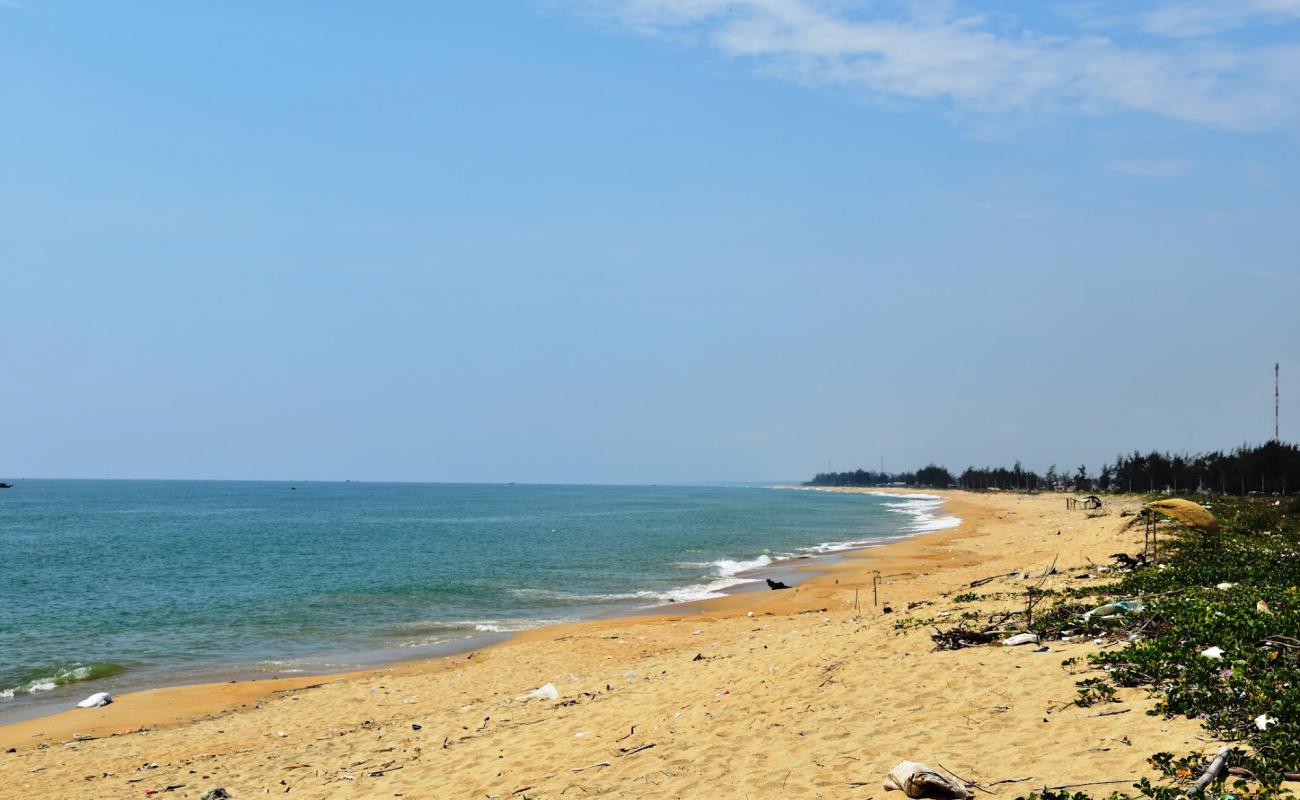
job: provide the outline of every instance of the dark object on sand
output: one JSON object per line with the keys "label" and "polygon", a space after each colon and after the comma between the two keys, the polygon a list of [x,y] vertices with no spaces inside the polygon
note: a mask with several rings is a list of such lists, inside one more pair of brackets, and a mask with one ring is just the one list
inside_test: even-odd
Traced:
{"label": "dark object on sand", "polygon": [[201,800],[228,800],[233,797],[229,792],[222,787],[216,787],[203,795]]}
{"label": "dark object on sand", "polygon": [[770,589],[775,590],[786,589],[791,588],[786,584],[779,581],[775,581],[769,578],[766,582]]}
{"label": "dark object on sand", "polygon": [[945,631],[936,630],[931,637],[938,651],[955,650],[989,644],[996,640],[996,634],[988,631],[979,631],[958,626]]}
{"label": "dark object on sand", "polygon": [[1139,567],[1146,566],[1147,558],[1145,553],[1141,553],[1136,556],[1130,556],[1123,552],[1111,554],[1111,558],[1115,561],[1116,566],[1127,569],[1134,569]]}

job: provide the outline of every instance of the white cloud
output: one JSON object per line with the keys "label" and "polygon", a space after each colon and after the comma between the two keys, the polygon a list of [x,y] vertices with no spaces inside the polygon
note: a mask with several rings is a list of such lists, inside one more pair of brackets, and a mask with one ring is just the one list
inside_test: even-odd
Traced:
{"label": "white cloud", "polygon": [[1144,14],[1141,19],[1143,29],[1152,34],[1173,37],[1196,37],[1216,34],[1251,26],[1283,23],[1300,19],[1300,0],[1202,0],[1198,2],[1187,2],[1165,5]]}
{"label": "white cloud", "polygon": [[749,60],[764,71],[811,84],[840,86],[884,99],[933,102],[972,113],[1041,112],[1099,113],[1133,111],[1226,128],[1252,130],[1292,126],[1300,116],[1300,42],[1285,41],[1251,47],[1206,36],[1208,31],[1300,17],[1300,0],[1236,0],[1230,6],[1209,2],[1165,6],[1139,19],[1105,18],[1108,25],[1125,24],[1125,34],[1173,37],[1142,45],[1122,44],[1081,19],[1067,32],[1035,30],[1006,15],[982,14],[942,1],[908,3],[855,0],[579,0],[585,12],[650,35],[687,35],[729,56]]}

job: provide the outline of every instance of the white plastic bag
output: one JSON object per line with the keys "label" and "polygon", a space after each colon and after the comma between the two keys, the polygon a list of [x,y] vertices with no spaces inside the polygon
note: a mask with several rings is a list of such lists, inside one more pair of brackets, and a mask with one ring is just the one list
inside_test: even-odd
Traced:
{"label": "white plastic bag", "polygon": [[540,687],[517,698],[521,700],[536,699],[541,699],[553,701],[557,700],[559,696],[558,691],[553,684],[548,683]]}
{"label": "white plastic bag", "polygon": [[1001,642],[1005,646],[1015,646],[1029,644],[1039,644],[1039,638],[1036,634],[1030,633],[1022,633],[1011,636]]}
{"label": "white plastic bag", "polygon": [[91,695],[76,705],[81,708],[91,708],[104,706],[110,704],[113,699],[111,694],[107,692],[100,692]]}

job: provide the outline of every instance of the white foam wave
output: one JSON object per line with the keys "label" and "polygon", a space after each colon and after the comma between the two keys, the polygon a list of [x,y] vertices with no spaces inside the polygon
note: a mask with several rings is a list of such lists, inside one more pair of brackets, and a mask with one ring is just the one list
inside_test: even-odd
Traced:
{"label": "white foam wave", "polygon": [[720,559],[709,564],[716,567],[718,576],[725,578],[734,577],[741,573],[757,569],[771,564],[773,560],[769,555],[763,554],[754,559],[746,560],[740,560]]}
{"label": "white foam wave", "polygon": [[962,520],[954,516],[944,516],[938,513],[944,502],[944,498],[935,495],[915,494],[894,494],[876,493],[882,496],[901,498],[902,502],[882,503],[882,506],[893,512],[907,515],[913,518],[905,531],[914,533],[946,529],[958,526]]}
{"label": "white foam wave", "polygon": [[35,694],[39,692],[52,691],[65,684],[89,679],[93,674],[93,666],[86,665],[60,671],[51,676],[45,676],[32,679],[20,686],[6,688],[0,691],[0,700],[7,700],[12,699],[18,694]]}
{"label": "white foam wave", "polygon": [[[396,627],[414,631],[418,633],[429,632],[425,636],[400,642],[397,646],[405,648],[431,645],[470,637],[477,633],[509,633],[575,621],[570,618],[524,618],[515,619],[453,620],[427,620],[403,623]],[[524,594],[530,590],[515,590],[517,594]],[[538,593],[546,590],[533,590]],[[539,596],[535,593],[531,596]]]}
{"label": "white foam wave", "polygon": [[831,542],[822,543],[805,548],[806,552],[813,555],[823,555],[851,550],[860,549],[876,546],[881,543],[881,539],[870,539],[866,540]]}

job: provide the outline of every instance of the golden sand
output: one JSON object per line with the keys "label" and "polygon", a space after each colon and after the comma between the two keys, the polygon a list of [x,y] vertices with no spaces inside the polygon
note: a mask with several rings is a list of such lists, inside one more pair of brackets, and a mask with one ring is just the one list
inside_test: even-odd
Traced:
{"label": "golden sand", "polygon": [[[1118,512],[1137,501],[1110,500],[1101,516],[1065,510],[1062,496],[946,494],[961,526],[853,554],[791,591],[738,594],[669,616],[601,620],[537,630],[476,653],[341,676],[172,688],[120,696],[114,704],[0,727],[0,798],[198,797],[219,785],[235,796],[465,798],[881,798],[885,773],[902,759],[922,761],[988,785],[992,793],[1010,798],[1042,786],[1136,779],[1151,772],[1144,759],[1158,750],[1183,751],[1210,746],[1197,722],[1149,717],[1143,692],[1121,691],[1122,705],[1073,707],[1077,679],[1061,661],[1096,651],[1090,643],[1052,643],[1050,653],[1000,645],[935,653],[926,621],[956,622],[965,610],[992,610],[998,602],[955,603],[974,580],[1017,571],[980,587],[979,592],[1024,592],[1024,573],[1058,564],[1046,587],[1081,584],[1069,574],[1119,551],[1139,550],[1141,533],[1124,532]],[[547,682],[558,688],[559,700],[517,699]],[[881,573],[879,608],[872,604],[872,572]],[[1102,794],[1125,785],[1097,786]]]}

